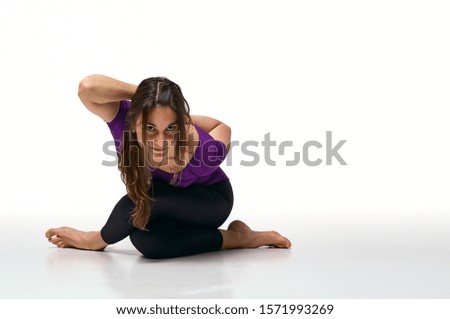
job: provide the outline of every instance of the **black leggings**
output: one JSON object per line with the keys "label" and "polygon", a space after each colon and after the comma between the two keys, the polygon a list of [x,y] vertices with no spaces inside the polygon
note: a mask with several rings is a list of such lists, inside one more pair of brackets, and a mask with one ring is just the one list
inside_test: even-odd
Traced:
{"label": "black leggings", "polygon": [[130,222],[131,212],[135,206],[131,199],[126,195],[116,204],[107,222],[101,230],[101,235],[106,244],[113,244],[129,236],[133,245],[147,258],[152,258],[156,259],[177,257],[190,255],[221,249],[223,239],[218,227],[222,225],[230,214],[233,204],[233,191],[229,181],[223,181],[210,186],[194,185],[183,188],[169,185],[164,181],[153,178],[153,195],[155,200],[151,211],[150,220],[146,227],[147,232],[136,228]]}

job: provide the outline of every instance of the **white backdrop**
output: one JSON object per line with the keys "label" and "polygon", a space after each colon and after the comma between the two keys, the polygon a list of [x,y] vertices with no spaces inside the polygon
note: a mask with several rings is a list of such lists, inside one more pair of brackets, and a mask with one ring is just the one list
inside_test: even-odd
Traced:
{"label": "white backdrop", "polygon": [[[251,160],[237,148],[233,150],[232,165],[221,165],[233,182],[236,199],[233,215],[256,224],[290,228],[306,224],[313,215],[317,224],[333,216],[342,216],[324,232],[356,222],[391,221],[394,228],[407,218],[425,226],[427,222],[448,226],[449,136],[448,118],[450,73],[449,8],[445,1],[119,1],[54,0],[47,1],[0,0],[0,78],[2,117],[1,227],[8,227],[8,221],[47,217],[50,227],[68,223],[73,226],[100,227],[115,203],[125,192],[117,167],[102,167],[101,161],[111,159],[102,152],[103,143],[111,139],[107,126],[83,107],[77,96],[77,85],[85,75],[99,73],[137,84],[148,76],[166,76],[180,84],[194,114],[203,114],[218,118],[231,126],[235,141],[259,140],[259,146],[252,149],[262,157],[258,165],[251,167],[240,166],[240,160]],[[332,165],[307,166],[302,162],[295,166],[285,166],[306,141],[315,140],[325,145],[326,131],[332,131],[334,146],[340,140],[347,140],[338,152],[349,165],[342,166],[334,159]],[[282,155],[272,146],[271,155],[277,166],[266,165],[261,142],[268,131],[278,146],[283,141],[293,141],[293,146]],[[323,149],[311,149],[310,159],[326,156]]]}

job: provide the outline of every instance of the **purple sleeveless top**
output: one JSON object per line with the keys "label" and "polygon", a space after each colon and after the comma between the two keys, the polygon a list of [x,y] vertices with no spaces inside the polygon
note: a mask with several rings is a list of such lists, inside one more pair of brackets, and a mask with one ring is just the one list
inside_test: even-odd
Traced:
{"label": "purple sleeveless top", "polygon": [[[216,140],[198,126],[193,124],[197,131],[199,136],[199,143],[195,150],[193,157],[178,175],[175,185],[182,187],[186,187],[190,185],[211,185],[229,179],[219,166],[224,160],[227,154],[226,146],[220,141]],[[126,123],[125,119],[127,112],[130,108],[131,102],[126,99],[120,102],[119,111],[113,120],[107,123],[114,139],[117,153],[119,154],[121,148],[123,133],[126,128]],[[152,170],[152,177],[169,182],[173,179],[173,174],[157,169]]]}

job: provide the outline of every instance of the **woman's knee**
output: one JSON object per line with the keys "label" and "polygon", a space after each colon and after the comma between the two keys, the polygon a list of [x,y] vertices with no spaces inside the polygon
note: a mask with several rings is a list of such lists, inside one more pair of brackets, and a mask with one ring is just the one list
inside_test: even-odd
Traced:
{"label": "woman's knee", "polygon": [[117,208],[121,209],[119,210],[129,211],[134,209],[135,205],[134,203],[128,195],[126,194],[117,202],[116,207]]}
{"label": "woman's knee", "polygon": [[153,259],[157,259],[170,258],[170,255],[166,247],[159,241],[157,237],[152,235],[145,231],[139,230],[135,230],[129,237],[134,247],[146,258]]}

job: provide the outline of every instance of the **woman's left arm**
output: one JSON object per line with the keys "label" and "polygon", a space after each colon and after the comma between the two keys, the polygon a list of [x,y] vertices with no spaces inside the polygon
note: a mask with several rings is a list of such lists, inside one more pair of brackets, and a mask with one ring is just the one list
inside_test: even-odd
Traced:
{"label": "woman's left arm", "polygon": [[192,122],[197,125],[203,130],[208,133],[216,140],[218,140],[225,144],[226,148],[228,153],[229,147],[231,136],[231,128],[224,123],[216,119],[210,117],[197,115],[191,115]]}

